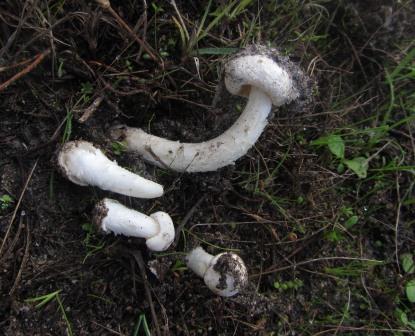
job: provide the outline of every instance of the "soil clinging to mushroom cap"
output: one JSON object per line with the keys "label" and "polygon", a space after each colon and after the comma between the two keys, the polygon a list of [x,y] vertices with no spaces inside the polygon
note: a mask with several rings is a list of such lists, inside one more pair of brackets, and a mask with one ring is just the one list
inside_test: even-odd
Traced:
{"label": "soil clinging to mushroom cap", "polygon": [[104,198],[103,200],[99,201],[94,208],[92,214],[92,222],[100,233],[102,230],[102,221],[107,215],[109,210],[108,209],[105,204]]}
{"label": "soil clinging to mushroom cap", "polygon": [[[298,97],[287,104],[291,114],[292,113],[301,113],[311,108],[313,99],[313,89],[316,85],[313,79],[304,72],[300,66],[288,56],[284,56],[278,48],[272,48],[259,44],[252,44],[247,46],[239,52],[231,56],[228,61],[229,61],[235,58],[250,55],[261,55],[269,57],[273,60],[290,75],[293,85],[297,92]],[[249,95],[249,90],[246,90],[243,95]]]}
{"label": "soil clinging to mushroom cap", "polygon": [[234,285],[235,289],[239,291],[247,285],[248,281],[248,277],[247,270],[242,261],[240,257],[233,253],[227,252],[221,255],[216,261],[213,268],[216,272],[220,274],[219,282],[216,287],[221,290],[227,289],[227,284],[226,280],[227,276],[231,276],[234,280]]}

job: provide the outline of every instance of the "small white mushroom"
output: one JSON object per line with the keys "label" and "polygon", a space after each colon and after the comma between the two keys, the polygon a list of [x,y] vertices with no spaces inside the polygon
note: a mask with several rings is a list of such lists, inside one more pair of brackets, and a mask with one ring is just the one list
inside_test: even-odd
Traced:
{"label": "small white mushroom", "polygon": [[221,253],[215,256],[211,255],[205,251],[201,247],[197,247],[190,252],[186,257],[187,266],[198,275],[203,278],[206,285],[216,294],[221,296],[228,297],[235,295],[247,285],[248,279],[248,275],[246,267],[242,259],[236,254],[228,252]]}
{"label": "small white mushroom", "polygon": [[243,112],[234,124],[221,135],[211,140],[199,143],[184,143],[169,140],[146,133],[141,129],[126,127],[114,127],[111,132],[112,136],[117,139],[121,138],[127,143],[127,149],[138,153],[147,161],[158,166],[182,172],[200,172],[213,171],[233,163],[247,152],[256,142],[267,124],[267,118],[273,105],[280,106],[293,100],[299,96],[298,91],[294,82],[287,71],[267,55],[244,55],[231,59],[225,66],[225,85],[230,93],[248,97],[248,102]]}
{"label": "small white mushroom", "polygon": [[159,211],[148,216],[124,206],[116,200],[106,198],[95,205],[94,212],[93,221],[98,228],[106,233],[113,233],[116,235],[120,234],[125,236],[134,237],[145,238],[148,249],[155,251],[164,251],[170,246],[174,239],[175,231],[171,217],[167,213]]}
{"label": "small white mushroom", "polygon": [[58,157],[58,165],[63,174],[71,181],[76,184],[83,186],[96,186],[102,189],[129,196],[143,198],[153,198],[163,196],[163,186],[139,176],[121,167],[114,161],[112,161],[105,156],[101,150],[95,147],[91,143],[84,141],[72,141],[66,143],[59,152]]}

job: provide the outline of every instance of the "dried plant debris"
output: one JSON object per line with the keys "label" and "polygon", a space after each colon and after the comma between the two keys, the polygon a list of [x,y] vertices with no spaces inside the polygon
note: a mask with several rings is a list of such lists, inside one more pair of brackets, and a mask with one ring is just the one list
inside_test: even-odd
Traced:
{"label": "dried plant debris", "polygon": [[[124,335],[161,334],[172,335],[366,335],[413,334],[415,317],[413,308],[414,212],[414,44],[415,3],[411,0],[267,1],[110,1],[106,8],[94,1],[0,1],[0,267],[0,335],[101,335],[115,332]],[[130,152],[123,139],[110,139],[109,130],[115,125],[126,125],[175,142],[198,143],[220,136],[242,115],[247,99],[227,91],[225,84],[226,62],[241,56],[260,55],[274,60],[289,74],[299,95],[294,101],[271,109],[267,124],[253,146],[233,164],[212,172],[184,174],[143,161],[138,154]],[[140,199],[96,187],[82,187],[71,182],[57,170],[55,150],[80,139],[89,142],[121,167],[165,187],[163,196],[151,199]],[[148,215],[158,211],[168,212],[176,226],[175,240],[166,252],[148,250],[145,239],[112,234],[102,235],[94,224],[93,210],[98,201],[108,197],[128,208]],[[235,296],[216,296],[188,266],[184,257],[198,245],[213,255],[234,252],[245,262],[248,278]],[[141,252],[146,269],[140,270],[130,251]],[[228,272],[223,268],[218,284],[223,289]],[[94,221],[101,222],[109,214],[98,210]],[[241,94],[248,94],[249,89],[242,87]],[[103,184],[114,183],[106,177]]]}

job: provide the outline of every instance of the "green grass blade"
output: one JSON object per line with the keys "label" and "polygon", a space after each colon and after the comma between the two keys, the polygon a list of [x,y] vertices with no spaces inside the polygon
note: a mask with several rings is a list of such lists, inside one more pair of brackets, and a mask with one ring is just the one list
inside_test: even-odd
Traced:
{"label": "green grass blade", "polygon": [[63,319],[64,319],[67,326],[67,331],[69,336],[73,336],[73,333],[71,324],[66,314],[66,312],[61,300],[59,294],[56,294],[56,298],[60,309],[62,314]]}
{"label": "green grass blade", "polygon": [[26,299],[25,302],[33,303],[40,302],[34,307],[39,308],[45,305],[49,302],[56,298],[56,297],[61,291],[62,290],[57,290],[57,291],[44,295],[33,298]]}
{"label": "green grass blade", "polygon": [[226,48],[201,48],[192,53],[192,55],[227,55],[232,54],[238,51],[239,49],[240,48],[235,48],[227,47],[229,48],[224,47]]}
{"label": "green grass blade", "polygon": [[132,336],[138,336],[139,334],[141,325],[145,336],[151,336],[151,334],[146,318],[144,313],[142,314],[140,314],[139,318],[133,332]]}
{"label": "green grass blade", "polygon": [[415,59],[415,48],[414,48],[410,50],[410,51],[403,59],[395,68],[393,72],[390,74],[390,78],[393,79],[394,79],[399,75],[400,75],[402,70]]}

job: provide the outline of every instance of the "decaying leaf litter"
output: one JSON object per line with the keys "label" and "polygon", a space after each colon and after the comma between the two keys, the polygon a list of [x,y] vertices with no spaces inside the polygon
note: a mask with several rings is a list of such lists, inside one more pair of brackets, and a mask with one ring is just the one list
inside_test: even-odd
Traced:
{"label": "decaying leaf litter", "polygon": [[[0,169],[0,231],[1,235],[0,328],[7,334],[143,334],[147,328],[153,334],[238,334],[296,334],[303,335],[412,333],[415,319],[411,293],[413,274],[408,263],[413,255],[413,166],[414,162],[413,121],[413,4],[409,1],[369,1],[203,2],[111,2],[113,10],[131,28],[130,32],[112,13],[91,2],[4,1],[0,6],[1,22],[1,88]],[[271,121],[253,150],[233,167],[207,174],[178,174],[149,166],[108,137],[108,129],[116,122],[141,127],[152,134],[189,142],[204,141],[228,129],[243,108],[245,101],[226,93],[221,78],[225,58],[251,42],[275,47],[300,65],[314,81],[311,105],[275,109]],[[102,191],[75,186],[56,173],[53,154],[62,142],[78,139],[93,141],[121,165],[163,184],[168,192],[162,199],[146,201],[110,195],[130,207],[149,214],[154,208],[168,212],[183,231],[170,253],[148,254],[143,241],[97,235],[92,225],[91,211],[97,201],[108,195]],[[250,277],[249,291],[232,299],[217,298],[182,263],[184,253],[199,243],[212,254],[235,249],[247,263]],[[137,264],[137,250],[144,261]],[[46,297],[50,301],[36,307]]]}

